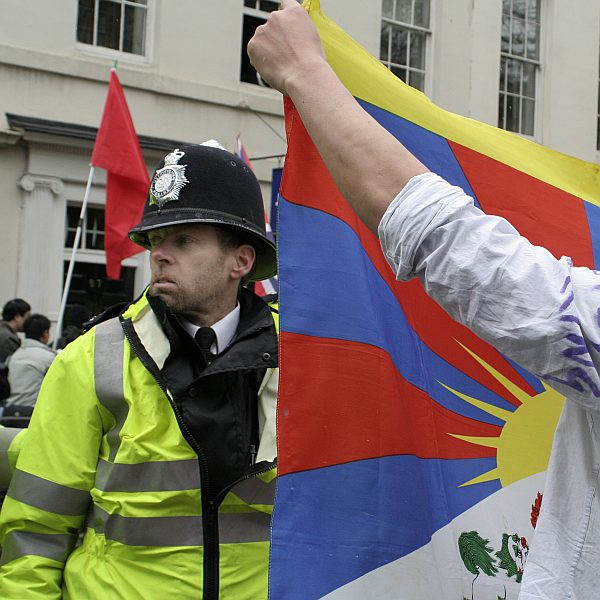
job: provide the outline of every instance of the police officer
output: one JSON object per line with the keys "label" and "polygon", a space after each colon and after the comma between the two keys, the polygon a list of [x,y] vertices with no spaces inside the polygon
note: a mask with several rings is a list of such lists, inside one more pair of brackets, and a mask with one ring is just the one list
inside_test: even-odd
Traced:
{"label": "police officer", "polygon": [[[266,303],[243,286],[245,282],[271,277],[276,271],[275,247],[266,235],[261,191],[255,176],[241,160],[223,149],[196,144],[175,149],[162,160],[153,177],[141,223],[130,232],[131,240],[150,250],[152,281],[141,297],[115,314],[113,309],[95,321],[95,327],[63,349],[46,376],[4,505],[0,522],[3,544],[0,589],[1,598],[151,598],[266,599],[270,515],[272,510],[275,472],[275,407],[277,383],[277,334],[272,312]],[[85,531],[82,543],[74,548],[81,529]]]}

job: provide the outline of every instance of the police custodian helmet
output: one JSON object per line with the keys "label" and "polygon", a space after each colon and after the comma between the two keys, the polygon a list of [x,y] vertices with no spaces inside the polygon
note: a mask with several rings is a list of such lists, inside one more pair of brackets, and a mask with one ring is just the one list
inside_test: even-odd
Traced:
{"label": "police custodian helmet", "polygon": [[165,227],[198,223],[234,228],[241,237],[256,249],[256,259],[252,279],[257,281],[271,277],[276,274],[276,251],[274,243],[267,237],[265,223],[263,202],[259,184],[251,169],[238,157],[223,149],[209,145],[186,145],[173,150],[159,163],[152,179],[141,222],[129,232],[129,237],[135,243],[150,250],[148,232]]}

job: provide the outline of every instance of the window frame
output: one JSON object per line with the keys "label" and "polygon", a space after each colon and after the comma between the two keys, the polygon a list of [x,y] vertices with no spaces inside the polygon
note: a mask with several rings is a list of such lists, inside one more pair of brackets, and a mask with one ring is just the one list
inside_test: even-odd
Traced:
{"label": "window frame", "polygon": [[[105,253],[104,242],[105,233],[104,229],[100,230],[96,230],[88,228],[88,224],[90,217],[90,211],[98,211],[102,213],[102,221],[104,221],[105,215],[105,205],[88,204],[83,219],[81,236],[77,252],[99,253],[103,257]],[[68,238],[72,236],[74,242],[81,212],[81,202],[74,202],[68,201],[66,205],[65,214],[65,223],[63,243],[64,250],[70,253],[73,247],[72,245],[67,245]],[[92,235],[100,231],[103,239],[102,248],[88,247],[87,240],[87,234]],[[69,213],[70,209],[75,217],[75,227],[69,227]]]}
{"label": "window frame", "polygon": [[[426,93],[430,86],[431,56],[431,48],[433,31],[431,24],[433,20],[434,8],[434,0],[421,0],[429,3],[429,26],[427,27],[395,19],[396,4],[395,0],[393,2],[393,17],[388,17],[384,16],[383,9],[383,0],[381,2],[381,16],[380,23],[389,25],[389,31],[392,32],[394,28],[407,32],[407,34],[416,33],[423,34],[424,45],[423,54],[423,60],[424,64],[423,68],[418,68],[410,66],[411,58],[411,43],[407,40],[406,52],[407,64],[401,64],[393,62],[391,58],[392,34],[388,37],[387,60],[383,59],[381,30],[384,28],[380,27],[379,52],[379,61],[391,71],[393,67],[397,69],[404,69],[407,73],[407,85]],[[422,87],[420,88],[409,84],[411,72],[420,73],[422,80]],[[411,20],[414,20],[415,8],[415,4],[420,0],[411,0]]]}
{"label": "window frame", "polygon": [[[542,64],[543,46],[543,34],[544,30],[543,23],[543,0],[536,0],[539,7],[539,20],[535,23],[538,27],[538,59],[533,59],[525,56],[520,56],[502,50],[502,38],[501,42],[499,75],[502,75],[502,62],[514,61],[521,66],[521,75],[519,79],[519,94],[508,92],[508,68],[505,72],[505,80],[502,87],[498,87],[498,117],[497,124],[499,128],[515,133],[528,139],[535,140],[539,139],[542,104],[541,91],[543,87],[541,82],[543,70]],[[507,104],[506,100],[508,97],[519,98],[519,126],[517,131],[506,128],[507,118]],[[524,95],[523,90],[524,79],[522,70],[524,65],[533,65],[535,82],[533,92],[533,97]],[[533,100],[532,133],[524,133],[523,128],[523,100]],[[512,24],[514,17],[512,11],[510,15],[511,30],[509,36],[509,44],[512,44]],[[500,122],[500,109],[502,100],[504,100],[503,108],[503,123]],[[501,13],[503,21],[505,14],[503,9]],[[510,0],[512,9],[514,0]],[[528,21],[527,16],[524,21],[525,25]],[[523,53],[526,54],[526,46]]]}
{"label": "window frame", "polygon": [[[155,6],[154,0],[147,0],[147,4],[145,5],[146,15],[144,49],[144,54],[137,54],[100,46],[94,43],[97,39],[97,32],[98,14],[97,7],[100,0],[94,0],[95,6],[94,16],[93,43],[86,43],[78,41],[77,37],[78,29],[78,19],[75,20],[75,49],[82,54],[98,57],[102,57],[113,60],[117,62],[126,62],[140,64],[147,64],[152,61],[154,42],[154,28]],[[120,5],[144,6],[128,0],[113,0]],[[124,21],[122,19],[119,40],[120,46],[122,43]]]}

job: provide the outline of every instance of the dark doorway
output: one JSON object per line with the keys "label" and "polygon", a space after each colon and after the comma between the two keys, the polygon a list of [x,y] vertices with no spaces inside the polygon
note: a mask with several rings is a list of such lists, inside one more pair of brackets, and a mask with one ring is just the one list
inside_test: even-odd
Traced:
{"label": "dark doorway", "polygon": [[[107,279],[106,274],[106,268],[104,264],[79,262],[75,264],[66,306],[64,322],[68,325],[70,313],[76,306],[85,306],[92,316],[99,314],[112,305],[132,301],[134,294],[134,287],[135,267],[122,267],[120,280]],[[69,263],[65,260],[64,265],[65,278]]]}

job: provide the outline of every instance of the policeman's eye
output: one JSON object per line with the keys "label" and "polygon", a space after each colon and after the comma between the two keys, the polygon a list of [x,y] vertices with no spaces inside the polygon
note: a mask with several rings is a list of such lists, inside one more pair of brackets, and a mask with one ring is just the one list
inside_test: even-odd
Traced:
{"label": "policeman's eye", "polygon": [[178,235],[175,240],[175,243],[177,247],[185,247],[189,245],[192,241],[192,238],[186,235]]}
{"label": "policeman's eye", "polygon": [[159,244],[160,244],[162,238],[159,236],[153,235],[155,236],[148,236],[148,241],[151,249],[153,249]]}

